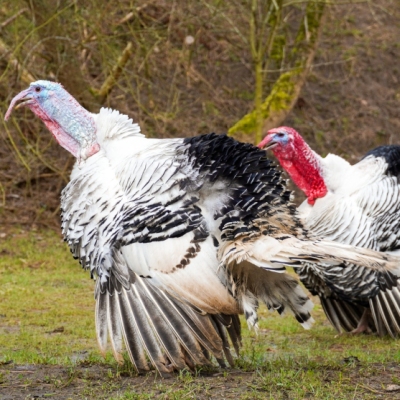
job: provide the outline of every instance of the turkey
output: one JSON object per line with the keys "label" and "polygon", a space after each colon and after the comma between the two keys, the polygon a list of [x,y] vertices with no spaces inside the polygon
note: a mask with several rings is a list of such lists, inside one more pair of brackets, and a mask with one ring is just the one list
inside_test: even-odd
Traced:
{"label": "turkey", "polygon": [[[362,160],[355,165],[351,165],[341,157],[331,154],[323,158],[314,152],[294,129],[285,126],[270,130],[258,147],[263,148],[270,148],[294,182],[308,197],[297,209],[305,227],[318,236],[331,240],[394,254],[400,250],[400,145],[381,146],[367,153]],[[377,332],[381,335],[388,334],[395,338],[400,332],[400,283],[390,288],[379,290],[366,302],[354,301],[353,293],[362,288],[364,280],[363,273],[356,267],[343,270],[343,280],[347,294],[338,298],[320,278],[312,265],[297,270],[305,286],[314,294],[319,295],[324,310],[331,323],[339,332],[343,330],[359,333],[367,330]]]}
{"label": "turkey", "polygon": [[[142,372],[154,367],[160,374],[211,363],[212,355],[223,366],[225,358],[231,365],[230,340],[237,351],[240,344],[240,327],[238,315],[244,313],[249,325],[256,328],[259,301],[264,302],[270,310],[289,311],[307,329],[313,322],[310,312],[313,305],[295,278],[285,272],[285,264],[298,267],[307,262],[323,270],[325,266],[334,266],[340,270],[351,264],[359,264],[368,281],[362,296],[366,296],[380,288],[391,288],[396,283],[398,259],[367,250],[315,239],[304,230],[279,172],[260,149],[249,144],[243,144],[223,135],[210,134],[182,139],[148,139],[141,134],[139,126],[126,116],[114,110],[102,108],[98,114],[87,112],[58,82],[38,81],[14,97],[6,114],[7,120],[13,108],[28,107],[41,118],[60,145],[77,157],[70,181],[61,194],[61,215],[63,235],[72,253],[96,280],[95,293],[96,305],[95,316],[97,337],[101,351],[105,352],[109,337],[115,358],[122,363],[124,347],[137,371]],[[331,286],[342,284],[334,278],[329,278]]]}

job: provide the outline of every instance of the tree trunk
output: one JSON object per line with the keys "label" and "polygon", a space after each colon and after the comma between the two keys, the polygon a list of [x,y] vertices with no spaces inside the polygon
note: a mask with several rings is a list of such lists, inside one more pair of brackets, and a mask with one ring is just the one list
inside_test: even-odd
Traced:
{"label": "tree trunk", "polygon": [[[261,105],[259,110],[255,110],[246,115],[228,130],[229,136],[240,132],[247,133],[252,133],[257,132],[257,120],[260,114],[263,120],[263,132],[280,125],[292,109],[297,100],[313,61],[320,31],[325,4],[317,2],[310,1],[307,6],[303,22],[297,34],[293,48],[288,57],[294,67],[290,70],[281,74],[273,86],[270,93]],[[258,143],[261,139],[260,135],[256,133],[255,142]]]}

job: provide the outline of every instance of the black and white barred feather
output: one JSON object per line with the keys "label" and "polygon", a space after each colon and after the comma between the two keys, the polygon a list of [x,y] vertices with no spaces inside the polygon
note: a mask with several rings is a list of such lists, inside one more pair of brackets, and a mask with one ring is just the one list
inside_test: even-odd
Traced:
{"label": "black and white barred feather", "polygon": [[[304,223],[310,231],[327,239],[397,255],[400,247],[400,146],[391,145],[379,147],[367,153],[359,163],[351,166],[338,156],[329,155],[321,161],[327,186],[331,192],[325,197],[317,200],[316,204],[312,207],[304,203],[300,208]],[[339,272],[336,267],[328,268],[321,280],[314,266],[306,266],[297,270],[303,283],[314,294],[320,296],[322,305],[329,320],[338,331],[356,331],[363,317],[368,330],[384,335],[388,334],[396,338],[400,333],[400,284],[396,278],[379,277],[383,284],[375,285],[372,292],[370,284],[377,278],[354,267]],[[342,287],[341,291],[332,291],[330,287],[331,280],[336,280],[335,287]]]}
{"label": "black and white barred feather", "polygon": [[105,352],[108,334],[116,360],[121,360],[124,345],[137,371],[146,371],[152,366],[162,374],[181,369],[208,364],[212,355],[224,366],[224,359],[232,363],[228,337],[237,351],[240,343],[240,326],[237,315],[243,312],[250,326],[256,326],[258,302],[263,301],[269,309],[282,313],[290,311],[304,327],[309,328],[313,320],[310,314],[312,303],[293,277],[285,273],[285,265],[299,266],[306,261],[324,268],[331,265],[343,267],[352,262],[364,265],[375,276],[389,274],[394,261],[388,257],[385,261],[377,254],[310,238],[289,201],[290,194],[281,175],[264,153],[253,146],[240,143],[226,136],[213,134],[184,139],[145,139],[131,120],[115,111],[102,109],[98,115],[94,115],[101,151],[88,158],[85,164],[74,168],[70,182],[63,191],[61,203],[63,233],[75,257],[98,278],[96,286],[96,330],[101,349]]}

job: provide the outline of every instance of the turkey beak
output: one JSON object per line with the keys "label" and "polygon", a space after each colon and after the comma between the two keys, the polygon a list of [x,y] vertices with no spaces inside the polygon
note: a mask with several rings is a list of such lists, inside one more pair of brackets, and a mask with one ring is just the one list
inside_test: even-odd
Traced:
{"label": "turkey beak", "polygon": [[30,88],[27,89],[21,92],[13,98],[7,111],[5,115],[5,120],[6,122],[9,118],[13,109],[17,109],[32,103],[33,97],[31,94],[31,92]]}
{"label": "turkey beak", "polygon": [[267,135],[258,145],[259,148],[262,149],[266,150],[266,151],[275,147],[279,144],[277,141],[275,141],[272,135]]}

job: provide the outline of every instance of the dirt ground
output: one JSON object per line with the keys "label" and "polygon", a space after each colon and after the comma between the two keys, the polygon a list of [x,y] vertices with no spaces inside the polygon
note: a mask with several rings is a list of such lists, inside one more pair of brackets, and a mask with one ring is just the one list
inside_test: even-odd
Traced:
{"label": "dirt ground", "polygon": [[[117,376],[113,375],[109,368],[96,365],[81,365],[71,368],[49,365],[15,365],[11,363],[0,367],[1,378],[0,389],[0,400],[39,399],[43,398],[62,399],[107,399],[121,396],[124,392],[128,391],[132,397],[121,398],[141,398],[142,393],[146,398],[169,399],[176,398],[215,399],[258,398],[257,394],[263,396],[273,398],[292,399],[289,387],[279,391],[275,391],[258,385],[261,373],[246,372],[238,370],[222,371],[197,376],[193,384],[193,389],[180,398],[178,390],[183,388],[187,389],[188,383],[182,382],[175,377],[164,379],[157,377],[153,374],[132,377],[127,374],[122,373]],[[350,398],[355,399],[400,399],[400,385],[393,384],[393,379],[400,377],[400,364],[370,364],[366,370],[361,364],[350,369],[339,378],[346,381],[355,389]],[[338,379],[339,371],[326,369],[325,374],[326,386]],[[310,392],[305,398],[317,398]],[[169,393],[172,386],[175,394]],[[152,385],[151,393],[148,385]]]}

